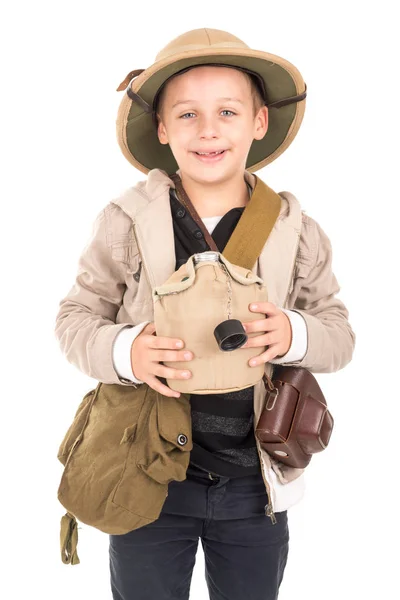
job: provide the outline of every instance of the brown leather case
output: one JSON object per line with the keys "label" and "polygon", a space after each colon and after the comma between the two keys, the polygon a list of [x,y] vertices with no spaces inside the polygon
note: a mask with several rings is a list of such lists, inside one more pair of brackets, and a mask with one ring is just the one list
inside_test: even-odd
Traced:
{"label": "brown leather case", "polygon": [[289,366],[278,365],[274,368],[272,380],[264,374],[263,378],[266,389],[266,397],[265,406],[258,422],[255,433],[263,448],[275,459],[289,466],[303,468],[309,464],[313,454],[322,451],[327,447],[332,432],[334,421],[332,416],[328,409],[326,400],[317,381],[311,372],[305,368]]}

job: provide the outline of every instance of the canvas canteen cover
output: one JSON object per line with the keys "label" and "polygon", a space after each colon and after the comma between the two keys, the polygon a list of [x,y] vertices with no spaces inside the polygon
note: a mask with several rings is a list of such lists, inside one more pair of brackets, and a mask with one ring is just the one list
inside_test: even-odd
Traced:
{"label": "canvas canteen cover", "polygon": [[[221,253],[210,251],[192,255],[162,286],[155,287],[153,291],[155,328],[158,336],[176,337],[184,340],[185,346],[193,352],[194,356],[190,364],[191,378],[187,380],[167,379],[168,386],[179,392],[200,394],[221,393],[243,389],[252,386],[262,378],[264,371],[264,363],[252,368],[248,363],[251,358],[260,354],[267,347],[240,348],[248,338],[259,335],[259,331],[246,334],[241,323],[265,318],[265,314],[249,310],[250,303],[268,301],[267,291],[262,279],[249,269],[230,263]],[[163,364],[178,369],[187,369],[187,363],[176,361]]]}

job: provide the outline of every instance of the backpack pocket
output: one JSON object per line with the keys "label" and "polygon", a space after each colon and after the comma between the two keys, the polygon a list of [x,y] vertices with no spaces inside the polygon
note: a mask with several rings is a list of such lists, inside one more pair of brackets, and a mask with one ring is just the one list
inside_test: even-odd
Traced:
{"label": "backpack pocket", "polygon": [[146,431],[141,435],[140,448],[137,455],[136,462],[137,466],[152,479],[162,484],[167,484],[173,480],[181,481],[185,479],[190,457],[190,452],[193,447],[191,425],[191,410],[189,396],[183,394],[178,398],[171,398],[157,393],[146,423]]}
{"label": "backpack pocket", "polygon": [[[94,393],[85,397],[78,409],[76,417],[61,447],[60,456],[65,464],[58,490],[58,499],[65,508],[79,520],[107,532],[125,532],[135,527],[137,517],[125,513],[125,506],[129,508],[132,496],[135,500],[135,494],[131,487],[134,473],[126,472],[127,462],[131,452],[136,446],[135,434],[147,410],[146,399],[148,386],[142,385],[138,388],[100,382]],[[125,503],[119,502],[119,508],[112,504],[112,499],[122,480]],[[146,513],[146,505],[144,501],[138,506]]]}

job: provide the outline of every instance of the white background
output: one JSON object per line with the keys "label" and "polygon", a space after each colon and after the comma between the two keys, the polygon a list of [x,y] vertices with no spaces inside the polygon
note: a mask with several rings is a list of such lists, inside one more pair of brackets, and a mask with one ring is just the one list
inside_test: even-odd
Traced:
{"label": "white background", "polygon": [[[122,93],[115,90],[130,70],[149,66],[162,46],[185,31],[201,27],[224,29],[236,35],[251,47],[282,56],[297,66],[308,86],[307,107],[302,126],[291,146],[274,162],[257,173],[274,189],[294,192],[308,214],[318,221],[333,242],[333,265],[357,340],[352,362],[341,372],[317,375],[336,423],[328,450],[314,457],[306,473],[307,491],[302,502],[288,511],[291,544],[279,600],[353,598],[393,600],[400,597],[398,538],[399,391],[398,374],[399,212],[399,48],[395,1],[277,2],[162,2],[43,2],[11,2],[2,11],[1,26],[2,86],[0,111],[2,170],[0,181],[2,205],[2,428],[1,443],[2,473],[2,598],[78,599],[110,600],[107,534],[80,523],[78,552],[81,565],[62,565],[59,548],[59,522],[65,511],[55,496],[63,468],[55,454],[82,396],[96,384],[63,358],[54,336],[54,322],[60,300],[73,284],[79,255],[90,237],[93,218],[117,193],[145,177],[125,160],[116,142],[115,119]],[[207,599],[203,551],[199,542],[190,599]]]}

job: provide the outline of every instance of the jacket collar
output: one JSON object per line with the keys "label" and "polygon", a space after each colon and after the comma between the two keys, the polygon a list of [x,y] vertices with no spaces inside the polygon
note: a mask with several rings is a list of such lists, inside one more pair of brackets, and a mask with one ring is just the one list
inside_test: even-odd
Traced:
{"label": "jacket collar", "polygon": [[[136,185],[123,192],[120,197],[112,200],[113,203],[118,205],[131,217],[134,222],[136,221],[136,216],[155,202],[157,202],[160,198],[164,199],[169,197],[169,190],[171,187],[175,189],[175,184],[169,177],[165,171],[158,169],[154,169],[149,172],[146,180],[137,182]],[[244,171],[244,175],[245,181],[254,189],[256,179],[254,175],[248,171]],[[182,171],[179,170],[176,172],[180,175]]]}
{"label": "jacket collar", "polygon": [[[111,201],[118,206],[132,219],[137,241],[144,265],[152,288],[162,285],[174,272],[176,263],[174,234],[172,217],[170,209],[169,192],[170,188],[176,188],[174,183],[164,170],[154,169],[149,172],[146,180],[138,182],[134,187],[129,188],[118,198]],[[279,192],[282,199],[281,211],[273,230],[270,235],[262,254],[269,253],[274,249],[277,253],[287,250],[280,245],[280,240],[285,240],[285,231],[296,229],[299,235],[301,219],[299,214],[300,206],[292,195],[287,192]],[[253,189],[256,181],[255,176],[246,170],[243,176]],[[254,265],[253,272],[262,277],[264,273],[260,271],[259,260]],[[284,234],[277,239],[274,230]]]}

